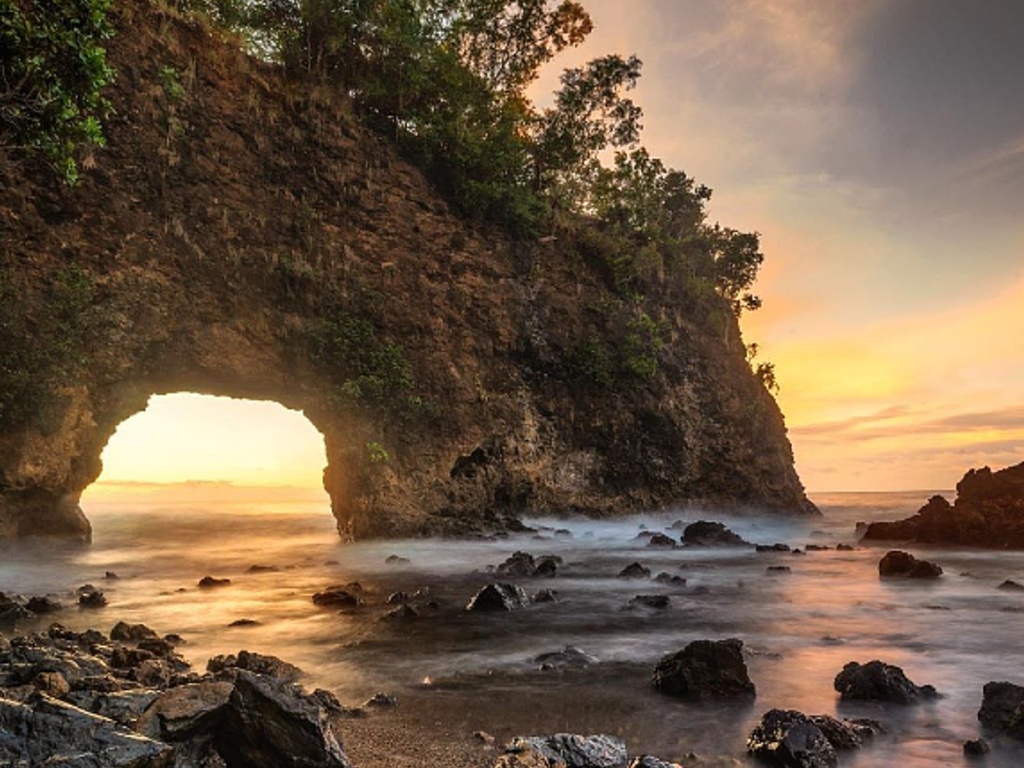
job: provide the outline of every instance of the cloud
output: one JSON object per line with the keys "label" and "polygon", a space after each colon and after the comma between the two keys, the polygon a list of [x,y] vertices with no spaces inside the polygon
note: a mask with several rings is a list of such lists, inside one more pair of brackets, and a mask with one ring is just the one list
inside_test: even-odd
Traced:
{"label": "cloud", "polygon": [[920,418],[920,412],[903,405],[892,406],[870,414],[840,420],[794,427],[791,431],[802,439],[822,437],[832,440],[846,439],[871,440],[941,434],[959,438],[968,438],[979,433],[987,434],[1021,430],[1021,435],[1013,440],[971,442],[972,450],[981,445],[1001,445],[1011,442],[1021,443],[1024,439],[1024,404],[1018,406],[978,412],[974,411],[935,418]]}

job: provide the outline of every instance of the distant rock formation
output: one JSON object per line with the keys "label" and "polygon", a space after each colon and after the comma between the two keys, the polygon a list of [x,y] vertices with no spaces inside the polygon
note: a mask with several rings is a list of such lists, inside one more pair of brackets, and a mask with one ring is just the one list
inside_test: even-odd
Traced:
{"label": "distant rock formation", "polygon": [[957,497],[953,506],[942,496],[935,495],[912,517],[897,522],[876,522],[867,526],[863,539],[867,541],[906,541],[927,544],[947,544],[1002,549],[1024,549],[1024,463],[995,472],[987,467],[969,471],[957,485]]}

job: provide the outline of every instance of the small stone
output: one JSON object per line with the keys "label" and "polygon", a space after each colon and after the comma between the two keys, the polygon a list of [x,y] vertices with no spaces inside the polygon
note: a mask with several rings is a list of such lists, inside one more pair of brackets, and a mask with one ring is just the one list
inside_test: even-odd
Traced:
{"label": "small stone", "polygon": [[217,578],[208,575],[201,578],[197,584],[199,588],[207,589],[212,588],[223,587],[231,584],[231,580],[228,578]]}
{"label": "small stone", "polygon": [[397,707],[397,698],[393,695],[379,691],[366,701],[363,705],[365,707],[382,708]]}
{"label": "small stone", "polygon": [[118,580],[120,577],[114,572],[110,571],[106,571],[104,578],[107,580]]}
{"label": "small stone", "polygon": [[260,621],[248,618],[242,618],[231,622],[227,626],[230,628],[239,628],[259,626],[262,625]]}
{"label": "small stone", "polygon": [[494,736],[484,731],[473,731],[473,737],[478,741],[486,745],[493,745],[496,740]]}

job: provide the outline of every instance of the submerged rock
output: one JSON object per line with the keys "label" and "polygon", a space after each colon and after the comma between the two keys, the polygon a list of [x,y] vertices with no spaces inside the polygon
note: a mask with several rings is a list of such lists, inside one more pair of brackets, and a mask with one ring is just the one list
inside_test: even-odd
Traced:
{"label": "submerged rock", "polygon": [[562,651],[543,653],[534,658],[534,662],[539,664],[541,670],[563,669],[568,668],[579,669],[588,667],[599,662],[598,658],[573,645],[567,645]]}
{"label": "submerged rock", "polygon": [[771,552],[790,552],[790,546],[782,543],[778,543],[770,545],[756,545],[755,549],[758,553]]}
{"label": "submerged rock", "polygon": [[481,611],[485,612],[498,611],[510,611],[525,607],[530,603],[529,598],[523,589],[516,585],[499,583],[493,583],[487,585],[477,592],[466,606],[466,611]]}
{"label": "submerged rock", "polygon": [[201,578],[197,584],[198,587],[204,589],[223,587],[231,584],[231,580],[228,578],[219,578],[207,575]]}
{"label": "submerged rock", "polygon": [[34,596],[29,599],[24,608],[35,615],[43,615],[56,612],[63,609],[62,603],[45,596]]}
{"label": "submerged rock", "polygon": [[923,700],[938,698],[938,694],[933,686],[929,685],[918,686],[908,679],[900,667],[874,660],[864,664],[849,662],[835,678],[834,687],[840,694],[842,700],[878,701],[901,704],[911,704]]}
{"label": "submerged rock", "polygon": [[648,755],[643,755],[635,758],[628,764],[627,768],[682,768],[684,767],[676,763],[670,763],[654,756]]}
{"label": "submerged rock", "polygon": [[664,534],[660,533],[653,533],[648,539],[646,546],[657,548],[676,548],[678,545],[675,539]]}
{"label": "submerged rock", "polygon": [[656,689],[667,694],[694,699],[749,697],[756,695],[755,685],[750,679],[742,654],[743,642],[736,638],[719,641],[701,640],[692,642],[679,652],[664,657],[654,669],[652,680]]}
{"label": "submerged rock", "polygon": [[834,748],[822,731],[809,717],[797,711],[773,709],[767,712],[747,740],[747,749],[749,753],[770,764],[782,768],[833,768],[838,765],[838,757]]}
{"label": "submerged rock", "polygon": [[931,562],[917,559],[909,553],[898,550],[894,550],[887,553],[880,561],[878,567],[880,577],[900,577],[916,579],[937,579],[942,575],[943,571],[941,567]]}
{"label": "submerged rock", "polygon": [[686,526],[682,536],[682,543],[686,546],[753,546],[744,540],[721,523],[708,521],[698,521]]}
{"label": "submerged rock", "polygon": [[585,736],[561,733],[548,736],[515,737],[505,747],[506,754],[497,762],[495,768],[523,768],[535,766],[563,766],[567,768],[626,768],[628,757],[625,744],[621,739],[606,735]]}
{"label": "submerged rock", "polygon": [[312,601],[315,605],[323,607],[357,607],[362,605],[362,599],[350,585],[341,586],[337,585],[329,587],[322,591],[315,593],[312,597]]}
{"label": "submerged rock", "polygon": [[88,589],[82,588],[79,592],[78,604],[81,608],[92,609],[104,608],[108,602],[102,591],[94,588]]}
{"label": "submerged rock", "polygon": [[621,570],[618,575],[619,578],[650,578],[651,572],[649,569],[638,562],[634,562]]}
{"label": "submerged rock", "polygon": [[1009,579],[1001,583],[997,588],[1004,591],[1018,591],[1016,592],[1024,591],[1024,585]]}
{"label": "submerged rock", "polygon": [[978,739],[965,741],[963,745],[963,752],[966,757],[982,757],[990,752],[991,748],[988,742],[980,738]]}
{"label": "submerged rock", "polygon": [[671,601],[669,595],[637,595],[630,599],[630,604],[657,609],[664,609],[669,607]]}
{"label": "submerged rock", "polygon": [[657,582],[680,587],[686,586],[687,582],[686,578],[666,572],[661,572],[653,579]]}
{"label": "submerged rock", "polygon": [[986,726],[1018,740],[1024,740],[1024,687],[1003,681],[1004,682],[988,682],[983,689],[983,701],[977,716],[979,721]]}

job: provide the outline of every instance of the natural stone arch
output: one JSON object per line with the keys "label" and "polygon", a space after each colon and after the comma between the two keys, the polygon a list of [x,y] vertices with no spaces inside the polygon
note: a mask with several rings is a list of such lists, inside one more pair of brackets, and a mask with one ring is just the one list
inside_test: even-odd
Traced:
{"label": "natural stone arch", "polygon": [[[324,435],[328,462],[325,483],[343,537],[475,532],[501,526],[526,511],[610,514],[695,501],[809,512],[778,406],[748,367],[737,323],[725,300],[698,286],[650,279],[643,300],[622,296],[583,245],[515,241],[456,217],[423,176],[359,126],[346,109],[318,92],[301,96],[269,69],[156,4],[122,0],[108,54],[119,75],[109,94],[115,115],[106,127],[108,144],[75,189],[54,186],[50,170],[0,153],[0,290],[0,328],[17,330],[0,343],[0,402],[32,400],[16,419],[0,414],[0,543],[39,533],[85,538],[89,529],[77,505],[82,490],[100,474],[100,451],[119,422],[143,408],[149,395],[181,390],[275,401],[303,412]],[[594,340],[612,357],[636,351],[628,330],[637,320],[660,329],[659,343],[642,351],[658,363],[650,376],[588,381],[578,351]],[[187,91],[171,101],[161,85],[161,70],[195,72]],[[398,404],[418,402],[420,419]]]}

